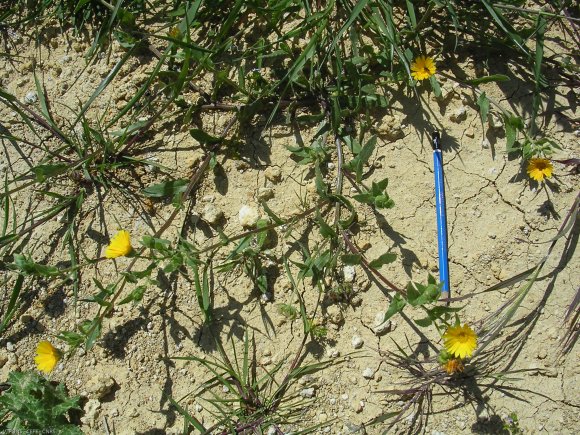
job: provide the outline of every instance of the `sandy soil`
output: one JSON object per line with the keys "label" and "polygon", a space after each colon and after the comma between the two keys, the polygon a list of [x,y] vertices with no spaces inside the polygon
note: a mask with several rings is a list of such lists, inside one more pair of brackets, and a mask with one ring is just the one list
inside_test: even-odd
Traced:
{"label": "sandy soil", "polygon": [[[413,95],[392,94],[393,107],[376,115],[375,132],[378,138],[369,181],[390,177],[388,192],[397,205],[377,219],[371,208],[358,207],[359,224],[352,238],[371,260],[388,251],[398,254],[398,260],[380,269],[391,281],[403,287],[411,279],[424,283],[429,273],[437,274],[437,251],[430,137],[420,135],[428,121],[440,127],[443,136],[449,230],[451,280],[455,297],[476,293],[531,267],[541,259],[578,192],[578,177],[556,162],[554,177],[546,189],[529,183],[519,159],[506,158],[504,132],[495,109],[486,124],[481,123],[474,94],[441,77],[444,96],[437,101],[424,85],[418,92],[432,111],[423,110]],[[160,287],[149,287],[141,304],[121,306],[105,323],[102,340],[88,353],[81,351],[60,363],[51,378],[65,382],[71,394],[86,396],[83,432],[104,433],[104,422],[118,433],[181,433],[183,419],[169,405],[168,396],[178,399],[196,390],[209,374],[197,364],[167,357],[216,355],[215,347],[202,322],[193,286],[185,280],[159,272]],[[425,431],[433,434],[500,433],[504,416],[516,411],[524,433],[578,433],[579,373],[577,346],[566,357],[558,357],[559,343],[566,329],[562,322],[580,281],[578,256],[561,241],[511,324],[496,345],[508,349],[515,338],[525,341],[520,351],[510,354],[511,370],[526,369],[501,385],[517,386],[517,391],[479,386],[469,390],[478,400],[452,392],[436,391]],[[400,398],[381,391],[400,387],[406,373],[386,365],[378,351],[395,350],[395,342],[424,359],[437,353],[412,330],[413,310],[392,319],[390,328],[377,336],[374,319],[389,307],[385,291],[358,266],[341,278],[354,289],[350,298],[341,300],[326,292],[316,318],[329,329],[326,339],[308,347],[307,361],[336,359],[335,366],[306,377],[296,391],[315,390],[303,413],[303,424],[328,422],[318,433],[354,433],[380,413],[400,409]],[[241,233],[238,211],[245,204],[260,210],[257,196],[266,197],[268,206],[281,217],[298,214],[302,197],[311,206],[316,199],[312,170],[293,161],[286,147],[311,141],[316,126],[296,128],[279,122],[266,129],[262,119],[240,132],[239,156],[218,155],[220,171],[206,177],[193,198],[190,210],[182,211],[163,237],[175,241],[186,223],[186,239],[202,247],[218,241],[216,227],[203,221],[204,210],[209,204],[225,214],[220,226],[227,235]],[[280,231],[271,249],[270,300],[264,300],[241,270],[215,275],[215,331],[240,345],[246,325],[255,337],[258,362],[266,368],[291,359],[301,340],[301,320],[288,321],[277,310],[278,303],[297,304],[281,264],[282,254],[300,258],[294,242]],[[19,53],[18,63],[1,60],[2,86],[21,100],[35,88],[31,61],[48,94],[57,123],[74,119],[73,110],[87,99],[123,53],[119,47],[86,68],[83,56],[88,44],[54,32],[36,49],[24,36],[13,42]],[[139,192],[144,187],[169,178],[151,165],[111,172],[112,189],[89,190],[79,218],[78,242],[87,258],[99,258],[111,235],[119,228],[129,229],[135,241],[159,228],[174,208],[166,202],[146,203]],[[29,286],[23,313],[1,339],[3,359],[0,380],[11,371],[34,369],[35,344],[92,316],[96,306],[80,301],[75,316],[71,283],[35,281]],[[137,144],[138,156],[166,166],[173,177],[186,178],[199,164],[204,152],[187,131],[193,125],[181,125],[168,118],[155,123],[152,133]],[[577,90],[556,86],[543,116],[542,130],[564,146],[555,159],[578,157]],[[141,57],[130,62],[89,112],[90,118],[119,108],[131,97],[153,67],[156,59]],[[34,233],[26,252],[39,262],[56,265],[69,259],[61,242],[64,217],[60,215]],[[530,88],[517,80],[483,86],[488,96],[525,114],[531,102]],[[494,311],[517,290],[517,286],[468,298],[462,318],[472,324]],[[79,297],[87,297],[96,291],[91,276],[110,283],[130,260],[121,258],[115,262],[100,262],[83,270]],[[24,147],[22,156],[4,139],[1,175],[17,176],[43,156],[35,147]],[[25,189],[18,197],[18,210],[41,210],[52,202],[38,190]],[[226,112],[207,112],[198,121],[198,127],[218,134],[232,115]],[[14,134],[38,142],[15,114],[1,106],[0,117]],[[191,394],[182,402],[192,414],[209,425],[213,420],[203,401]],[[467,72],[502,73],[506,65],[483,65],[468,56],[459,66]],[[318,237],[307,218],[294,229],[293,236],[307,241]],[[69,195],[80,187],[71,179],[49,187]],[[307,286],[303,288],[308,307],[315,305],[317,289]],[[126,183],[136,197],[124,197],[113,183]],[[355,335],[365,341],[360,353],[351,355]],[[437,65],[442,72],[452,70],[452,56]],[[328,164],[327,180],[335,182],[336,163]],[[404,432],[411,419],[405,417],[392,431]],[[384,424],[365,428],[368,434],[381,433]],[[42,139],[56,150],[58,141],[47,135]],[[353,195],[345,181],[344,194]],[[231,251],[226,247],[218,263]]]}

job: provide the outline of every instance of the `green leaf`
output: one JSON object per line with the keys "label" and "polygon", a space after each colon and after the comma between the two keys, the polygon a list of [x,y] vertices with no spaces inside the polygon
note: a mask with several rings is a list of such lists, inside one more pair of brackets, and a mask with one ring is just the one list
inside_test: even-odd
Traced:
{"label": "green leaf", "polygon": [[388,209],[392,208],[395,204],[393,200],[388,197],[390,196],[386,195],[380,195],[374,198],[374,204],[376,208],[381,209],[387,208]]}
{"label": "green leaf", "polygon": [[341,256],[341,260],[344,264],[349,265],[357,265],[361,263],[362,256],[359,254],[344,254]]}
{"label": "green leaf", "polygon": [[441,97],[442,93],[440,86],[435,76],[433,75],[432,74],[429,78],[429,80],[435,96],[437,97]]}
{"label": "green leaf", "polygon": [[138,286],[134,289],[123,299],[118,303],[120,305],[132,302],[138,303],[142,300],[144,293],[147,287],[146,285],[140,285],[142,286]]}
{"label": "green leaf", "polygon": [[489,100],[486,95],[485,92],[482,92],[479,97],[477,101],[478,106],[479,106],[481,121],[483,125],[487,120],[487,118],[489,110]]}
{"label": "green leaf", "polygon": [[374,196],[370,193],[363,193],[359,194],[353,195],[353,198],[357,201],[367,204],[373,204],[374,202]]}
{"label": "green leaf", "polygon": [[386,321],[402,310],[405,306],[407,302],[405,301],[399,293],[396,293],[391,302],[384,316],[383,321],[384,322]]}
{"label": "green leaf", "polygon": [[37,182],[41,183],[45,182],[48,178],[60,175],[66,172],[68,168],[68,164],[60,163],[62,164],[57,164],[39,165],[31,169],[35,175]]}
{"label": "green leaf", "polygon": [[384,265],[387,264],[391,263],[396,260],[398,254],[394,253],[386,253],[381,255],[381,256],[374,260],[369,263],[369,266],[373,268],[378,269]]}
{"label": "green leaf", "polygon": [[14,254],[14,266],[26,275],[47,276],[56,276],[62,273],[58,268],[51,266],[42,265],[34,262],[33,260],[26,256],[21,254]]}
{"label": "green leaf", "polygon": [[170,241],[163,239],[155,238],[147,235],[143,236],[143,237],[141,242],[143,246],[150,249],[155,250],[162,252],[166,252],[170,246]]}
{"label": "green leaf", "polygon": [[421,319],[416,319],[414,320],[416,324],[422,327],[427,327],[431,325],[432,324],[432,320],[428,317]]}
{"label": "green leaf", "polygon": [[434,302],[438,300],[440,296],[442,284],[437,285],[431,284],[424,286],[418,283],[414,283],[410,282],[407,287],[407,299],[410,305],[415,306],[419,306]]}
{"label": "green leaf", "polygon": [[142,190],[144,196],[155,198],[173,197],[177,194],[182,193],[187,189],[188,181],[187,179],[179,179],[175,180],[172,180],[164,183],[156,184],[150,186]]}
{"label": "green leaf", "polygon": [[495,74],[493,75],[467,80],[466,83],[473,86],[476,86],[480,84],[491,82],[501,82],[508,81],[510,80],[509,76],[501,74]]}
{"label": "green leaf", "polygon": [[189,132],[192,137],[196,140],[202,144],[210,144],[208,145],[219,143],[222,139],[218,137],[213,136],[199,129],[190,129]]}

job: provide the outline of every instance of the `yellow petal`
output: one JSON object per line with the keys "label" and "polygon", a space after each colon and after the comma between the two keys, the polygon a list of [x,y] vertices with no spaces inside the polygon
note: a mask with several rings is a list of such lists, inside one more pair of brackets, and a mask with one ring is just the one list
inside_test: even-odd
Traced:
{"label": "yellow petal", "polygon": [[105,258],[115,258],[128,255],[132,250],[129,232],[125,230],[121,230],[112,238],[110,243],[106,249],[105,254]]}

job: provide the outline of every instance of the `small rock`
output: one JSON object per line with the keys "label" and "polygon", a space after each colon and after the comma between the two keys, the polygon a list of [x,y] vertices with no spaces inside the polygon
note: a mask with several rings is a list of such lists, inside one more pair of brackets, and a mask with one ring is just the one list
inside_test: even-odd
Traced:
{"label": "small rock", "polygon": [[349,397],[348,394],[345,393],[341,395],[341,400],[346,401],[350,398]]}
{"label": "small rock", "polygon": [[355,349],[359,349],[363,346],[364,342],[362,338],[360,336],[356,335],[352,337],[352,339],[351,343],[353,348]]}
{"label": "small rock", "polygon": [[217,224],[223,217],[223,212],[217,208],[213,203],[208,203],[204,208],[201,214],[202,219],[211,225]]}
{"label": "small rock", "polygon": [[454,122],[459,123],[467,118],[467,111],[465,107],[466,106],[459,106],[450,116],[450,120]]}
{"label": "small rock", "polygon": [[375,374],[374,370],[372,368],[368,367],[363,370],[362,375],[365,379],[373,379]]}
{"label": "small rock", "polygon": [[262,302],[263,303],[267,303],[271,301],[273,297],[271,293],[267,292],[265,293],[263,293],[260,298]]}
{"label": "small rock", "polygon": [[312,387],[308,388],[306,388],[302,390],[301,389],[300,396],[301,396],[305,398],[310,398],[314,397],[315,393],[315,389]]}
{"label": "small rock", "polygon": [[344,266],[343,271],[344,281],[348,283],[350,283],[354,282],[356,275],[356,271],[355,267],[351,265],[346,265],[348,266]]}
{"label": "small rock", "polygon": [[203,408],[200,404],[196,404],[195,407],[196,412],[198,412],[198,413],[202,411],[203,409]]}
{"label": "small rock", "polygon": [[270,426],[267,432],[267,435],[275,435],[277,434],[277,430],[275,426]]}
{"label": "small rock", "polygon": [[465,131],[465,135],[470,138],[474,138],[475,137],[475,133],[474,129],[470,127],[471,128],[466,129]]}
{"label": "small rock", "polygon": [[382,312],[380,312],[376,314],[374,324],[373,331],[377,336],[385,333],[389,331],[391,327],[391,322],[390,320],[384,321],[383,322],[385,314]]}
{"label": "small rock", "polygon": [[103,398],[109,394],[114,388],[116,384],[115,380],[109,376],[104,376],[100,375],[93,378],[88,382],[86,388],[90,396],[94,398],[99,400]]}
{"label": "small rock", "polygon": [[265,170],[264,174],[265,178],[275,184],[279,183],[281,181],[282,177],[282,173],[280,168],[276,167],[269,167]]}
{"label": "small rock", "polygon": [[262,187],[258,189],[257,195],[257,199],[261,201],[266,201],[274,197],[274,192],[272,188],[266,187]]}
{"label": "small rock", "polygon": [[339,307],[333,305],[327,308],[327,316],[329,321],[333,324],[338,325],[342,323],[344,319],[342,312]]}
{"label": "small rock", "polygon": [[352,401],[351,406],[353,410],[357,413],[359,413],[363,411],[363,408],[362,401],[356,399]]}
{"label": "small rock", "polygon": [[24,103],[29,105],[32,104],[36,103],[38,100],[38,96],[36,92],[37,91],[30,91],[25,95],[24,99]]}
{"label": "small rock", "polygon": [[239,211],[238,217],[240,224],[244,227],[251,227],[255,226],[259,219],[259,215],[258,211],[254,208],[247,205],[243,205]]}
{"label": "small rock", "polygon": [[13,343],[11,342],[7,342],[6,345],[6,350],[9,352],[13,352],[15,351],[15,347]]}
{"label": "small rock", "polygon": [[84,408],[85,413],[83,417],[81,417],[81,422],[89,426],[89,427],[93,427],[96,423],[96,422],[101,405],[97,399],[89,399],[85,405]]}
{"label": "small rock", "polygon": [[490,141],[486,138],[484,138],[481,143],[482,150],[483,149],[489,149],[491,145]]}

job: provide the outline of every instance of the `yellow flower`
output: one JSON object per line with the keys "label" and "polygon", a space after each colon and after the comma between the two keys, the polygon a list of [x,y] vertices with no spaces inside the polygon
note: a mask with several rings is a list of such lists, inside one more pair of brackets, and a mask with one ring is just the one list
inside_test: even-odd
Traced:
{"label": "yellow flower", "polygon": [[433,58],[425,56],[418,56],[415,60],[411,65],[411,74],[414,79],[420,81],[428,78],[435,74],[436,68]]}
{"label": "yellow flower", "polygon": [[533,158],[528,161],[527,172],[529,177],[541,183],[545,178],[550,178],[553,171],[553,167],[551,163],[548,159],[538,158]]}
{"label": "yellow flower", "polygon": [[449,360],[443,365],[443,369],[450,375],[456,373],[463,372],[464,370],[464,365],[461,359],[456,359],[454,358]]}
{"label": "yellow flower", "polygon": [[110,243],[106,249],[105,254],[106,258],[116,258],[122,256],[126,256],[131,253],[132,249],[129,232],[125,230],[121,230],[112,238]]}
{"label": "yellow flower", "polygon": [[477,346],[477,336],[473,330],[466,324],[462,326],[456,326],[448,328],[443,337],[446,350],[455,357],[463,359],[467,357],[470,357]]}
{"label": "yellow flower", "polygon": [[38,370],[39,370],[47,374],[51,372],[59,361],[61,357],[60,351],[54,347],[53,347],[51,343],[47,341],[42,341],[38,343],[37,350],[37,357],[36,355],[35,360]]}

